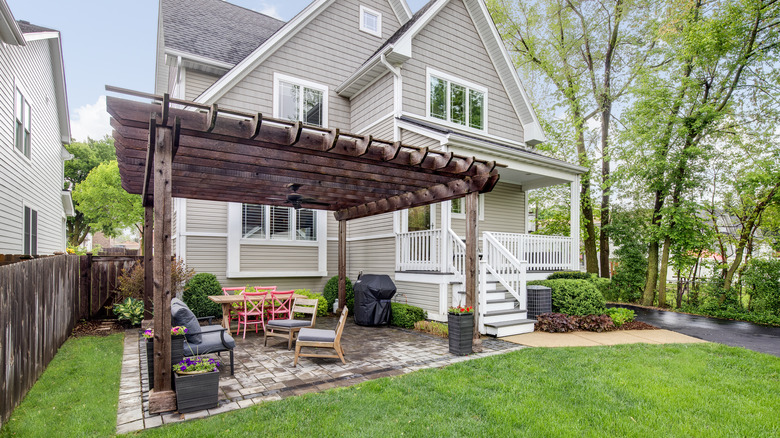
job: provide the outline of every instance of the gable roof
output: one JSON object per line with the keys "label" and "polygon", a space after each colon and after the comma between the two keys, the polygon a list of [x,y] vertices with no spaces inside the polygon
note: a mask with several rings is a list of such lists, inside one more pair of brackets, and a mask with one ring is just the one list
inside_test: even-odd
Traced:
{"label": "gable roof", "polygon": [[24,46],[25,44],[25,39],[10,9],[5,0],[0,0],[0,41],[9,45]]}
{"label": "gable roof", "polygon": [[163,32],[166,48],[218,61],[234,66],[244,59],[282,27],[286,22],[267,15],[241,7],[222,0],[161,0],[161,11],[163,18]]}
{"label": "gable roof", "polygon": [[26,34],[28,33],[51,32],[59,32],[56,30],[52,29],[32,24],[30,22],[23,20],[18,20],[17,23],[21,31]]}

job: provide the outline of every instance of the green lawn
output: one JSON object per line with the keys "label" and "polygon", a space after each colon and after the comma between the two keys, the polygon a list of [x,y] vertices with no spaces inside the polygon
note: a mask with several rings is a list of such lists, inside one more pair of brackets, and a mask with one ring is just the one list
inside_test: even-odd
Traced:
{"label": "green lawn", "polygon": [[115,433],[119,384],[123,346],[123,334],[116,334],[106,337],[88,337],[70,338],[62,347],[0,432],[0,436],[38,437],[59,436],[75,437],[82,436],[110,436]]}
{"label": "green lawn", "polygon": [[[780,437],[780,358],[716,344],[638,345],[550,349],[536,348],[462,363],[442,369],[427,370],[400,377],[370,381],[356,386],[286,399],[212,417],[149,430],[139,434],[153,436],[428,436],[433,437],[466,436],[641,436],[721,436]],[[115,429],[117,394],[122,351],[122,336],[103,338],[81,338],[69,340],[3,430],[1,436],[111,436]]]}

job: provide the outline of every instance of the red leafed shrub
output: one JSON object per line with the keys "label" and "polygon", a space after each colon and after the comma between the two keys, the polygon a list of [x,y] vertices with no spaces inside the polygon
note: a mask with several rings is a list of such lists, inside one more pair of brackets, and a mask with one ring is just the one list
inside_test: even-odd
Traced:
{"label": "red leafed shrub", "polygon": [[576,330],[576,326],[574,323],[573,318],[565,314],[559,313],[546,313],[536,316],[537,320],[536,329],[540,331],[544,331],[553,333],[558,332],[567,332]]}
{"label": "red leafed shrub", "polygon": [[573,317],[575,323],[579,329],[589,331],[600,332],[614,330],[615,326],[613,320],[607,315],[586,315],[584,316],[577,316]]}

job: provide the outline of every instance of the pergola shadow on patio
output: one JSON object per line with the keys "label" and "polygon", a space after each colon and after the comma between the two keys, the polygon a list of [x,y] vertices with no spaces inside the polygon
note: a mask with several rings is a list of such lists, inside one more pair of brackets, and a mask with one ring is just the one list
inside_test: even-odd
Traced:
{"label": "pergola shadow on patio", "polygon": [[[171,369],[162,364],[170,363],[171,239],[172,197],[302,208],[309,207],[333,211],[339,225],[338,253],[339,303],[345,303],[347,221],[465,197],[466,232],[465,271],[466,305],[476,307],[477,241],[477,195],[493,190],[499,178],[497,163],[375,138],[370,135],[354,135],[332,128],[324,128],[231,110],[160,96],[108,87],[107,90],[153,100],[149,103],[111,97],[107,100],[123,188],[130,193],[141,194],[145,209],[144,235],[154,237],[144,241],[146,277],[146,311],[154,310],[154,387],[149,396],[149,412],[158,413],[176,409],[175,395],[171,389]],[[474,336],[479,339],[478,326],[475,322]],[[148,295],[153,289],[153,301]]]}
{"label": "pergola shadow on patio", "polygon": [[[365,327],[356,325],[350,320],[345,328],[342,340],[348,360],[346,365],[335,359],[301,358],[297,367],[293,367],[293,351],[287,350],[285,340],[270,338],[268,347],[264,347],[262,332],[257,335],[250,331],[244,339],[237,337],[235,352],[236,367],[234,376],[230,376],[228,366],[221,369],[219,403],[217,408],[185,414],[172,413],[161,415],[150,414],[148,410],[149,389],[146,369],[145,340],[139,338],[137,331],[127,331],[120,399],[117,422],[118,432],[124,433],[243,408],[262,402],[282,399],[291,396],[351,385],[378,378],[400,375],[421,369],[441,367],[463,361],[520,349],[525,347],[493,338],[485,339],[482,353],[467,356],[455,356],[449,353],[447,340],[418,332],[392,327]],[[317,319],[318,328],[335,329],[337,317]]]}

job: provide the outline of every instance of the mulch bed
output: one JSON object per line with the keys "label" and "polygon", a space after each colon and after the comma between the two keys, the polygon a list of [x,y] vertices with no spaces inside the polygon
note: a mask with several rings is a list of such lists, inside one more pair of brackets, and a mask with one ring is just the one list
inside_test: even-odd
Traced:
{"label": "mulch bed", "polygon": [[633,321],[631,322],[625,323],[620,327],[619,327],[614,330],[658,330],[659,328],[655,326],[639,321]]}
{"label": "mulch bed", "polygon": [[75,337],[90,336],[107,336],[116,333],[120,333],[125,331],[126,327],[122,324],[115,320],[81,320],[74,328],[71,335]]}

